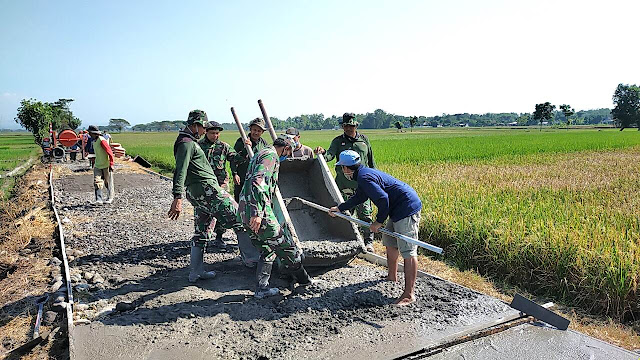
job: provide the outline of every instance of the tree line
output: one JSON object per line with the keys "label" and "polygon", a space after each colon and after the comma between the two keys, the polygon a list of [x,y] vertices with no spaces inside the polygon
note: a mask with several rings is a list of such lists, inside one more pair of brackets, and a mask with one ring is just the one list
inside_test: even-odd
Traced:
{"label": "tree line", "polygon": [[[617,86],[613,96],[614,107],[612,110],[604,109],[599,109],[607,112],[601,112],[598,116],[608,116],[606,121],[613,121],[616,127],[621,131],[629,127],[636,126],[640,131],[640,89],[637,85],[621,84]],[[559,118],[558,114],[563,118],[567,126],[576,123],[580,124],[581,117],[581,112],[576,114],[573,108],[567,104],[563,104],[559,106],[559,111],[555,111],[556,106],[549,102],[541,103],[535,105],[535,110],[533,114],[533,120],[542,125],[555,119]]]}
{"label": "tree line", "polygon": [[[380,108],[371,113],[356,114],[356,119],[360,124],[360,128],[367,129],[381,129],[402,127],[407,128],[418,126],[445,127],[467,125],[472,127],[517,125],[521,126],[538,125],[539,121],[534,117],[533,113],[497,113],[475,114],[464,113],[460,114],[444,114],[437,116],[405,116],[388,113]],[[305,114],[284,119],[274,117],[270,118],[276,129],[285,129],[289,127],[294,127],[301,130],[311,130],[334,129],[339,128],[342,120],[341,116],[333,115],[327,118],[321,113],[317,114]],[[593,110],[582,110],[575,113],[572,117],[572,124],[583,125],[592,125],[612,122],[611,110],[604,108]],[[184,120],[174,120],[170,121],[156,121],[123,128],[128,130],[140,132],[177,131],[184,127]],[[561,111],[554,111],[551,120],[551,124],[567,124],[567,116]],[[237,126],[233,123],[221,123],[224,130],[235,130]],[[118,127],[110,125],[100,128],[104,130],[118,131]]]}
{"label": "tree line", "polygon": [[54,102],[44,102],[33,99],[23,99],[18,107],[15,121],[34,135],[34,141],[39,145],[43,139],[49,136],[49,124],[51,124],[52,129],[58,132],[67,129],[75,130],[81,125],[81,121],[78,117],[74,116],[70,108],[70,103],[74,101],[73,99],[60,99]]}
{"label": "tree line", "polygon": [[[185,120],[174,120],[170,121],[155,121],[150,123],[140,124],[135,125],[130,127],[130,131],[143,132],[173,131],[181,130],[186,125]],[[224,130],[233,130],[237,129],[235,123],[222,123],[221,125]],[[116,130],[109,125],[110,130]]]}
{"label": "tree line", "polygon": [[[575,111],[569,104],[562,104],[557,108],[549,102],[535,104],[535,111],[528,113],[443,114],[436,116],[407,116],[392,114],[380,109],[370,113],[356,114],[356,118],[362,129],[382,129],[421,126],[440,127],[463,126],[481,127],[488,126],[527,126],[548,124],[549,125],[577,125],[614,124],[621,130],[628,127],[636,126],[640,129],[640,88],[636,85],[618,84],[613,96],[614,109],[600,108],[602,109]],[[60,99],[52,103],[39,101],[32,99],[23,99],[17,111],[16,122],[34,134],[36,143],[40,143],[43,137],[48,136],[49,122],[54,130],[77,129],[81,124],[80,119],[74,116],[69,106],[73,99]],[[321,112],[316,114],[304,114],[284,119],[274,117],[270,118],[275,128],[282,129],[293,127],[303,130],[339,129],[342,117],[335,115],[326,118]],[[100,126],[100,130],[105,130],[118,132],[128,130],[142,132],[177,131],[184,127],[185,120],[156,121],[132,126],[128,120],[121,118],[111,118],[108,126]],[[235,123],[221,123],[224,130],[236,130]]]}

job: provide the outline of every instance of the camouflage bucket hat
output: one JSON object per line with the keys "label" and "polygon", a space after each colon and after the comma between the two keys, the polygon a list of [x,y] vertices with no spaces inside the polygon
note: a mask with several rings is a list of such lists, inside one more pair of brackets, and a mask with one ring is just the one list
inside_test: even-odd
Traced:
{"label": "camouflage bucket hat", "polygon": [[297,136],[300,135],[299,130],[293,127],[289,127],[286,131],[285,133],[289,135]]}
{"label": "camouflage bucket hat", "polygon": [[358,126],[358,122],[355,120],[355,116],[356,117],[354,113],[344,113],[343,116],[342,125],[349,125]]}
{"label": "camouflage bucket hat", "polygon": [[205,112],[201,110],[193,110],[189,113],[188,117],[187,122],[186,120],[187,125],[191,125],[199,123],[200,124],[204,127],[206,127],[208,120],[208,118]]}
{"label": "camouflage bucket hat", "polygon": [[285,134],[280,134],[273,143],[274,146],[288,146],[292,148],[294,148],[294,137],[293,135]]}
{"label": "camouflage bucket hat", "polygon": [[249,123],[249,128],[253,125],[255,125],[262,129],[263,131],[266,130],[265,122],[264,119],[260,118],[256,118]]}
{"label": "camouflage bucket hat", "polygon": [[223,131],[223,129],[221,125],[218,122],[214,121],[209,121],[206,126],[206,130],[216,130]]}

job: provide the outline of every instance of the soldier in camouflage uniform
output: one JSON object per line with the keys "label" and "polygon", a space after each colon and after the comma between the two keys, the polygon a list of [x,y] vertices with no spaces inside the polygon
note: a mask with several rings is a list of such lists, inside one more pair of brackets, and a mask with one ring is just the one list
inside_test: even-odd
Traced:
{"label": "soldier in camouflage uniform", "polygon": [[199,279],[209,279],[215,277],[215,272],[205,272],[203,258],[207,242],[212,237],[211,226],[212,222],[216,221],[224,228],[233,228],[240,237],[244,233],[242,225],[236,220],[237,204],[229,194],[218,185],[217,179],[202,150],[196,141],[204,133],[207,120],[206,112],[199,110],[194,110],[189,113],[186,127],[179,134],[174,144],[174,154],[176,161],[176,169],[174,173],[172,191],[174,199],[168,214],[170,219],[176,220],[182,211],[182,194],[185,189],[187,198],[194,208],[194,218],[195,232],[191,241],[190,265],[189,282],[195,282]]}
{"label": "soldier in camouflage uniform", "polygon": [[[370,143],[367,137],[357,131],[358,123],[355,119],[355,114],[351,113],[344,113],[342,122],[343,134],[333,139],[329,148],[326,150],[319,146],[315,150],[317,154],[324,154],[324,158],[328,162],[334,159],[342,152],[346,150],[353,150],[359,154],[363,165],[371,168],[375,168],[375,163]],[[354,195],[357,188],[357,182],[353,179],[348,179],[344,174],[340,166],[336,166],[336,183],[342,194],[345,201]],[[372,206],[371,202],[368,198],[366,201],[355,208],[357,216],[360,220],[372,223]],[[366,249],[369,252],[373,252],[373,243],[374,235],[367,227],[363,232]]]}
{"label": "soldier in camouflage uniform", "polygon": [[273,199],[277,184],[280,161],[290,155],[294,142],[292,136],[286,135],[281,135],[273,142],[273,147],[269,146],[259,151],[250,161],[245,184],[240,195],[238,218],[251,233],[251,238],[261,254],[257,269],[257,284],[255,297],[261,298],[278,294],[280,289],[274,288],[269,288],[269,281],[274,260],[279,259],[283,267],[284,272],[289,273],[300,285],[304,286],[315,282],[309,276],[302,265],[302,250],[298,248],[292,239],[286,235],[273,210]]}
{"label": "soldier in camouflage uniform", "polygon": [[[237,203],[239,200],[239,196],[243,187],[250,159],[249,158],[247,150],[245,148],[245,144],[242,138],[238,138],[234,145],[234,149],[237,154],[231,162],[230,160],[230,165],[234,181],[234,197]],[[260,118],[256,118],[249,123],[249,132],[248,136],[254,155],[262,149],[268,146],[267,142],[261,137],[266,129],[264,120]]]}
{"label": "soldier in camouflage uniform", "polygon": [[[229,178],[226,169],[226,160],[231,161],[237,154],[228,144],[219,140],[220,132],[224,130],[219,123],[214,121],[210,121],[207,123],[205,136],[198,142],[206,156],[217,178],[218,183],[225,191],[229,192]],[[213,246],[223,249],[227,249],[222,236],[225,231],[218,223],[215,227],[216,237]]]}
{"label": "soldier in camouflage uniform", "polygon": [[[227,144],[219,139],[220,133],[223,129],[219,123],[214,121],[209,121],[206,126],[206,132],[204,137],[198,142],[211,166],[219,184],[225,191],[229,192],[229,177],[226,168],[226,160],[230,161],[238,154]],[[255,266],[259,259],[259,251],[253,246],[247,234],[243,232],[243,236],[238,236],[238,246],[241,254],[240,258],[245,265],[249,267]],[[216,221],[214,231],[216,234],[216,238],[213,244],[216,247],[222,249],[228,249],[222,237],[226,230],[220,223]]]}

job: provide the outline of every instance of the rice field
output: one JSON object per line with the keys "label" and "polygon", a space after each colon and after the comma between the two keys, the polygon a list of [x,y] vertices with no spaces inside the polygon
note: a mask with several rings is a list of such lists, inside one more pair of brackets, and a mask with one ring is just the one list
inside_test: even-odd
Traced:
{"label": "rice field", "polygon": [[33,136],[29,134],[0,134],[0,175],[3,175],[0,178],[0,200],[5,198],[14,182],[13,178],[5,179],[4,174],[12,170],[31,157],[36,155],[40,152],[39,148],[34,142]]}
{"label": "rice field", "polygon": [[[394,130],[362,130],[370,138],[378,167],[413,186],[423,200],[421,239],[446,248],[444,259],[462,269],[476,269],[483,274],[598,314],[606,314],[622,321],[640,313],[637,289],[640,271],[640,132],[590,129],[578,130],[417,129],[412,132],[399,133]],[[173,170],[172,146],[176,133],[114,134],[115,141],[121,142],[129,154],[140,154],[166,172]],[[341,131],[309,131],[302,134],[302,142],[312,147],[325,146]],[[233,145],[238,133],[225,131],[221,138]]]}
{"label": "rice field", "polygon": [[31,156],[37,154],[39,147],[34,142],[32,135],[22,134],[11,134],[13,135],[0,134],[0,174],[13,169]]}

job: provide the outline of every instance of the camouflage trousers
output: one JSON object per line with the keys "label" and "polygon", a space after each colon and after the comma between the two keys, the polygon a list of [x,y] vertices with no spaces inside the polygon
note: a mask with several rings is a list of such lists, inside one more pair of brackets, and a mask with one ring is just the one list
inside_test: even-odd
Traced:
{"label": "camouflage trousers", "polygon": [[[367,199],[364,203],[357,205],[354,210],[356,217],[361,220],[371,223],[373,222],[372,217],[372,205],[371,200]],[[343,197],[344,201],[346,201],[355,194],[355,189],[346,188],[340,190]],[[369,228],[362,228],[364,239],[367,244],[369,240],[373,238]]]}
{"label": "camouflage trousers", "polygon": [[239,202],[240,192],[241,194],[244,183],[244,180],[241,176],[240,180],[240,184],[236,185],[234,182],[234,198],[236,202]]}
{"label": "camouflage trousers", "polygon": [[302,251],[289,236],[286,236],[283,228],[279,223],[271,207],[267,206],[259,231],[255,234],[245,223],[245,228],[249,234],[254,245],[261,255],[261,260],[268,262],[272,262],[278,258],[282,267],[286,270],[295,270],[299,269],[302,261]]}
{"label": "camouflage trousers", "polygon": [[[227,230],[220,224],[221,223],[216,221],[215,224],[215,226],[213,232],[218,235],[222,235]],[[219,182],[221,188],[227,192],[229,192],[229,188],[228,181],[221,183]],[[237,204],[236,206],[236,214],[237,212]]]}
{"label": "camouflage trousers", "polygon": [[188,187],[185,195],[194,208],[194,223],[195,233],[192,239],[192,244],[200,247],[205,248],[208,240],[214,238],[214,229],[218,226],[222,229],[229,229],[242,230],[242,224],[237,221],[236,216],[238,206],[229,193],[222,189],[207,185],[198,185]]}

